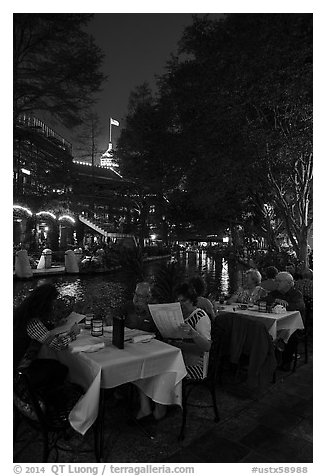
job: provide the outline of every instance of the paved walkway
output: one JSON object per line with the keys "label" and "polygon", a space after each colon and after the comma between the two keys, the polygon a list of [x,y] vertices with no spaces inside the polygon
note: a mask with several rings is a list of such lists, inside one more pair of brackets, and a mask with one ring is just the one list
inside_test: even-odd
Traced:
{"label": "paved walkway", "polygon": [[222,463],[248,462],[267,463],[305,463],[312,462],[312,405],[312,362],[299,368],[296,373],[282,377],[260,398],[250,402],[236,414],[224,419],[212,429],[209,430],[194,441],[165,460],[169,462],[193,462]]}
{"label": "paved walkway", "polygon": [[[181,420],[181,411],[177,408],[170,408],[167,417],[160,422],[149,425],[146,429],[155,436],[154,440],[150,439],[136,427],[127,426],[127,417],[123,401],[108,404],[105,421],[106,432],[104,458],[104,462],[163,463],[233,463],[240,462],[253,463],[308,463],[313,461],[312,432],[312,422],[313,406],[312,393],[313,389],[312,382],[313,377],[312,356],[310,351],[309,364],[304,364],[300,358],[296,373],[278,372],[276,384],[272,384],[259,395],[247,395],[244,385],[225,382],[216,390],[221,419],[219,423],[214,423],[212,408],[201,409],[197,408],[190,408],[185,441],[181,443],[177,441]],[[20,429],[18,439],[14,449],[14,462],[41,462],[42,446],[40,438],[24,423]],[[93,435],[91,430],[83,437],[75,433],[69,443],[74,447],[73,452],[59,451],[58,461],[75,463],[80,462],[95,462],[92,450]],[[198,389],[195,399],[199,402],[211,403],[206,391]],[[55,461],[55,453],[51,452],[49,462]]]}

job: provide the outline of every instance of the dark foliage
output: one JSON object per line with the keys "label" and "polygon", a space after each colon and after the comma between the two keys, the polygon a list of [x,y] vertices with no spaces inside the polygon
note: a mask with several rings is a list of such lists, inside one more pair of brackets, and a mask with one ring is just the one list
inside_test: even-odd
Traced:
{"label": "dark foliage", "polygon": [[13,68],[14,90],[14,123],[20,114],[24,113],[31,114],[37,111],[47,111],[53,119],[57,119],[67,127],[79,124],[81,112],[92,104],[94,93],[98,92],[102,83],[105,78],[100,70],[103,59],[103,54],[95,44],[93,38],[85,32],[85,28],[93,16],[89,14],[24,13],[15,13],[14,18],[14,47]]}
{"label": "dark foliage", "polygon": [[156,274],[153,289],[153,295],[156,300],[161,303],[167,303],[175,301],[175,296],[174,291],[177,285],[178,285],[184,281],[186,274],[185,270],[177,261],[172,261],[165,264],[160,267]]}

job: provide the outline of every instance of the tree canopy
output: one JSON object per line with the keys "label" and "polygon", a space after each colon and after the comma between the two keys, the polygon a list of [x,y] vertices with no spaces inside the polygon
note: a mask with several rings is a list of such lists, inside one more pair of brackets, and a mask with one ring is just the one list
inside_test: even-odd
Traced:
{"label": "tree canopy", "polygon": [[47,111],[55,119],[59,119],[62,124],[68,127],[80,124],[80,113],[90,106],[104,79],[105,79],[100,69],[103,61],[103,54],[92,38],[84,29],[93,16],[89,14],[23,13],[15,13],[14,18],[14,43],[13,68],[14,90],[14,122],[21,113],[34,114],[38,111]]}
{"label": "tree canopy", "polygon": [[[122,158],[133,163],[135,176],[147,176],[149,163],[154,182],[168,176],[166,168],[172,171],[170,185],[172,210],[178,218],[190,221],[202,230],[235,225],[249,226],[251,234],[255,228],[260,235],[265,235],[275,246],[275,236],[280,229],[285,228],[299,256],[305,260],[307,245],[307,235],[312,219],[312,14],[231,14],[219,21],[194,16],[192,25],[186,28],[181,39],[178,56],[171,58],[165,73],[158,81],[159,93],[147,108],[147,127],[142,127],[135,109],[128,115],[126,128],[121,137],[125,152],[127,142],[131,148]],[[132,130],[146,147],[146,154],[132,158],[138,148],[128,137]],[[134,119],[139,126],[139,131],[134,130]]]}

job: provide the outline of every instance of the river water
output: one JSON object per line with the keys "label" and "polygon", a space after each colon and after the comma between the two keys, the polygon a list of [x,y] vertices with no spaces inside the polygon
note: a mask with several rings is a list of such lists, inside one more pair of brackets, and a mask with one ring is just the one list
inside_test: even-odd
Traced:
{"label": "river water", "polygon": [[[24,281],[14,280],[14,307],[18,305],[31,290],[41,283],[54,283],[59,291],[61,297],[70,299],[79,304],[78,312],[90,312],[93,306],[105,310],[113,310],[124,302],[132,297],[136,281],[122,271],[104,274],[75,276],[71,275],[55,276]],[[182,252],[175,257],[185,271],[185,278],[199,273],[206,278],[208,293],[219,295],[220,293],[229,294],[237,288],[241,274],[239,270],[235,268],[225,259],[215,259],[209,256],[203,251],[196,252]],[[158,269],[162,264],[162,259],[146,264],[147,279],[152,281]]]}

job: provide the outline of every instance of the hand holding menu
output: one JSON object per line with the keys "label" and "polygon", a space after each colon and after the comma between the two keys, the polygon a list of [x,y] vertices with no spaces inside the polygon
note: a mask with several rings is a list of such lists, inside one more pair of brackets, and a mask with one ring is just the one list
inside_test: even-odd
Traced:
{"label": "hand holding menu", "polygon": [[74,325],[75,323],[79,323],[81,320],[85,318],[85,316],[81,314],[79,314],[73,311],[68,316],[63,324],[55,328],[50,331],[50,335],[56,335],[61,334],[67,332],[69,332]]}
{"label": "hand holding menu", "polygon": [[179,329],[180,324],[184,323],[180,302],[175,303],[159,304],[149,304],[149,309],[153,319],[159,331],[164,338],[180,338],[184,335]]}

